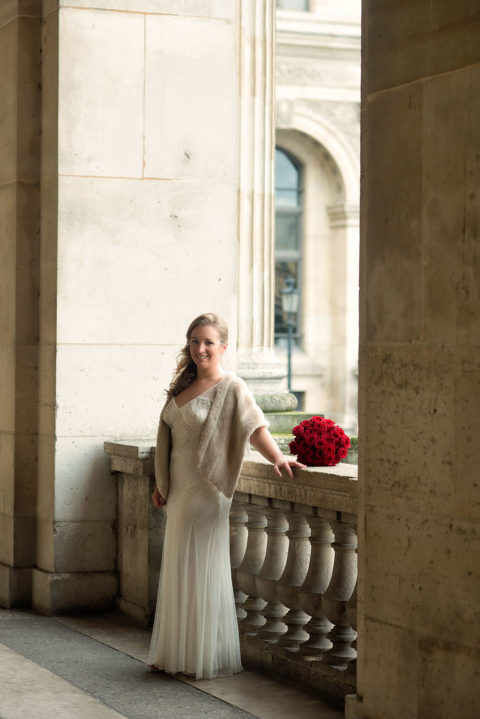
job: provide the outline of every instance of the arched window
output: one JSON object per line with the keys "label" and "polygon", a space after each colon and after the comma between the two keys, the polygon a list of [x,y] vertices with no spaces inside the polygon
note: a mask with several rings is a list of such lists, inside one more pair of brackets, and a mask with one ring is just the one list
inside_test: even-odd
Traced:
{"label": "arched window", "polygon": [[277,146],[275,153],[275,221],[276,225],[275,234],[275,338],[276,342],[287,336],[288,329],[282,310],[281,291],[286,285],[287,276],[293,278],[300,295],[299,310],[293,330],[296,341],[300,338],[301,279],[302,243],[302,201],[303,193],[301,164],[291,155]]}

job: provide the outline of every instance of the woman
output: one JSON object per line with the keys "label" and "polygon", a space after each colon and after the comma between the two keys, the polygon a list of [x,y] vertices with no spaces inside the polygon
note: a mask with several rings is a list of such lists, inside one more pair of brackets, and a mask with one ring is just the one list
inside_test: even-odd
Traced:
{"label": "woman", "polygon": [[269,432],[265,418],[243,381],[233,373],[224,371],[220,362],[228,344],[228,331],[223,319],[209,312],[194,319],[187,330],[187,343],[183,349],[160,417],[155,464],[156,486],[152,499],[156,507],[166,505],[167,521],[156,612],[149,655],[151,669],[195,675],[199,679],[232,674],[242,669],[229,557],[229,510],[248,441],[270,461],[279,477],[284,470],[292,478],[291,466],[304,467],[300,463],[284,458]]}

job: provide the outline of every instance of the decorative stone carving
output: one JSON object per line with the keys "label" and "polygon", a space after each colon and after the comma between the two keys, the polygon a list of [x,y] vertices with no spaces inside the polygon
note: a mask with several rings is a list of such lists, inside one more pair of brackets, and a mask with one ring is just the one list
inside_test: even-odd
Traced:
{"label": "decorative stone carving", "polygon": [[307,58],[288,57],[282,57],[277,60],[277,83],[287,85],[308,85],[355,88],[359,87],[360,67],[353,63],[340,63],[327,58],[312,61]]}

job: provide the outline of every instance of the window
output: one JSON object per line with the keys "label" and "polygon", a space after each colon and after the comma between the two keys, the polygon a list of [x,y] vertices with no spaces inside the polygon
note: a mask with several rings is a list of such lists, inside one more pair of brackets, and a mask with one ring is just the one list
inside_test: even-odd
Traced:
{"label": "window", "polygon": [[277,0],[277,8],[282,9],[286,9],[300,11],[309,11],[309,0]]}
{"label": "window", "polygon": [[[301,305],[301,271],[302,249],[302,199],[303,195],[301,167],[297,160],[284,150],[277,147],[275,153],[275,220],[276,224],[275,237],[275,338],[277,342],[287,335],[288,329],[282,309],[281,291],[286,285],[286,277],[292,277],[300,294],[299,308]],[[300,339],[300,310],[297,315],[293,330],[295,339]]]}

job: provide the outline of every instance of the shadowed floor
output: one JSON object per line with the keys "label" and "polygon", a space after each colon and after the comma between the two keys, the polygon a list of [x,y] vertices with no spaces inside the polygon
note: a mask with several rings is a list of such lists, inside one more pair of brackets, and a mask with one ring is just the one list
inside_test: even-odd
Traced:
{"label": "shadowed floor", "polygon": [[30,612],[0,610],[0,719],[22,719],[26,716],[34,716],[38,719],[55,716],[61,719],[111,719],[122,716],[131,719],[252,719],[289,719],[297,715],[305,719],[341,719],[343,713],[333,709],[316,698],[252,672],[243,672],[230,678],[197,681],[186,677],[173,678],[160,673],[151,673],[145,664],[150,632],[128,624],[123,618],[113,615],[50,618],[36,615]]}

